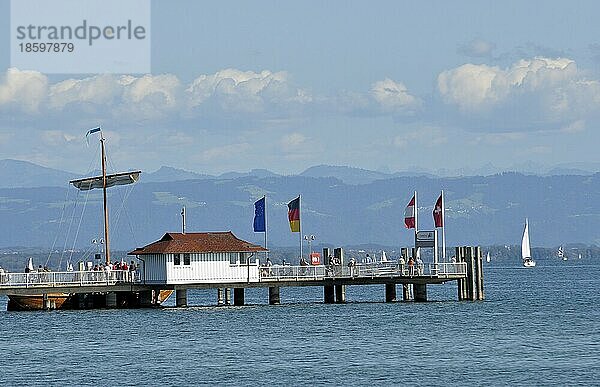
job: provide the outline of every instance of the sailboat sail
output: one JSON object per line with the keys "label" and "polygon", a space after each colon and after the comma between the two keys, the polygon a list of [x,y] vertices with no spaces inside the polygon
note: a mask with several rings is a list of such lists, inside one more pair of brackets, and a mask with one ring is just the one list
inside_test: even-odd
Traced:
{"label": "sailboat sail", "polygon": [[386,262],[388,261],[387,258],[386,252],[382,250],[382,253],[381,262]]}
{"label": "sailboat sail", "polygon": [[490,254],[491,253],[487,252],[486,261],[487,262],[489,263],[491,260]]}
{"label": "sailboat sail", "polygon": [[[127,172],[112,174],[106,176],[106,188],[121,185],[126,185],[134,183],[138,181],[141,171],[133,171],[131,172]],[[99,188],[103,188],[103,176],[96,176],[94,177],[84,178],[70,181],[70,183],[80,190],[84,191]]]}
{"label": "sailboat sail", "polygon": [[530,244],[529,239],[529,231],[528,224],[527,220],[526,220],[522,241],[522,257],[525,261],[526,258],[531,258]]}

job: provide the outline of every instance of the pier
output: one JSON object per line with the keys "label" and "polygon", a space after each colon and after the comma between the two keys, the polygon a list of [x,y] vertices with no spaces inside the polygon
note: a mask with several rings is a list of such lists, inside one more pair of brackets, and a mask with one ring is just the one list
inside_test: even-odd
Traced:
{"label": "pier", "polygon": [[[41,297],[44,309],[53,309],[52,297],[62,293],[72,298],[68,308],[76,309],[156,306],[160,303],[159,296],[175,292],[177,307],[188,307],[187,293],[191,289],[216,289],[216,305],[245,305],[244,290],[248,288],[268,288],[269,305],[281,304],[280,289],[286,287],[318,286],[323,288],[323,303],[346,303],[346,286],[382,285],[382,293],[386,302],[404,301],[427,302],[427,287],[452,281],[457,282],[457,300],[462,301],[484,300],[482,255],[479,247],[456,247],[455,262],[447,263],[427,263],[411,267],[398,261],[359,263],[353,266],[345,265],[292,266],[286,265],[259,266],[258,261],[235,265],[242,271],[257,270],[258,278],[248,276],[245,281],[226,279],[214,279],[176,284],[163,284],[149,283],[144,276],[144,268],[135,272],[115,270],[105,272],[97,271],[6,273],[0,275],[0,295]],[[402,291],[396,292],[399,284]]]}

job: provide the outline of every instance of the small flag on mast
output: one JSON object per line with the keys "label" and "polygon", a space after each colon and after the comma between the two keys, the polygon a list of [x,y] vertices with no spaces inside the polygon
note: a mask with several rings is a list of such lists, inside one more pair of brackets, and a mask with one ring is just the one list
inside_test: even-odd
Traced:
{"label": "small flag on mast", "polygon": [[288,203],[288,217],[290,224],[290,228],[291,232],[300,232],[300,197],[297,198]]}
{"label": "small flag on mast", "polygon": [[433,211],[433,216],[436,229],[438,227],[443,227],[444,225],[444,220],[443,201],[443,197],[441,193],[439,197],[437,200]]}
{"label": "small flag on mast", "polygon": [[411,228],[415,228],[415,195],[413,195],[405,210],[405,217],[404,221],[406,228],[411,229]]}
{"label": "small flag on mast", "polygon": [[266,232],[266,226],[265,205],[265,201],[266,197],[263,197],[254,203],[255,210],[255,214],[254,218],[253,227],[254,232]]}
{"label": "small flag on mast", "polygon": [[89,146],[89,142],[88,137],[90,134],[95,134],[93,133],[101,132],[101,128],[99,127],[92,129],[87,132],[85,136],[87,145]]}

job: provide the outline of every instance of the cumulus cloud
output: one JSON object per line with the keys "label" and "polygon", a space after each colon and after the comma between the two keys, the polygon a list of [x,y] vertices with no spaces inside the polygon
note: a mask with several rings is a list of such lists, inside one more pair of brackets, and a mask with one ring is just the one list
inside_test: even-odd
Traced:
{"label": "cumulus cloud", "polygon": [[134,116],[148,118],[160,118],[169,112],[178,110],[179,106],[179,97],[181,86],[179,79],[176,76],[169,74],[163,75],[145,75],[139,78],[130,78],[124,88],[121,109],[124,114],[133,114]]}
{"label": "cumulus cloud", "polygon": [[49,94],[49,108],[55,110],[61,110],[70,104],[113,105],[121,95],[125,86],[123,79],[113,75],[98,75],[98,76],[82,79],[69,79],[55,84],[50,87]]}
{"label": "cumulus cloud", "polygon": [[457,107],[465,115],[478,115],[482,116],[502,113],[503,119],[523,122],[528,121],[540,123],[562,123],[566,121],[573,121],[595,113],[600,105],[600,81],[587,79],[584,73],[580,71],[573,60],[565,58],[552,59],[541,57],[518,61],[508,68],[502,68],[495,66],[467,64],[442,72],[438,77],[438,90],[444,103]]}
{"label": "cumulus cloud", "polygon": [[287,72],[277,72],[263,71],[259,73],[248,71],[242,71],[234,69],[226,69],[211,75],[202,75],[198,77],[187,87],[188,103],[192,109],[212,100],[223,110],[228,111],[261,112],[265,111],[269,105],[275,105],[282,106],[294,104],[306,104],[312,102],[312,97],[308,91],[291,86]]}
{"label": "cumulus cloud", "polygon": [[104,74],[81,79],[69,79],[50,85],[47,77],[39,72],[21,70],[10,68],[0,81],[0,109],[15,106],[28,113],[60,113],[67,110],[71,113],[80,113],[84,116],[106,114],[126,121],[163,118],[164,117],[177,118],[181,115],[191,118],[205,114],[236,113],[268,118],[275,116],[286,116],[311,103],[313,98],[309,91],[294,86],[286,72],[271,72],[266,70],[259,72],[226,69],[213,74],[199,76],[187,85],[183,85],[177,76],[171,74],[147,75],[138,77]]}
{"label": "cumulus cloud", "polygon": [[408,90],[404,84],[400,82],[396,82],[388,78],[374,83],[371,88],[371,94],[373,98],[385,112],[397,114],[406,114],[411,115],[421,108],[422,101],[413,95],[409,94]]}
{"label": "cumulus cloud", "polygon": [[16,107],[18,109],[28,113],[33,113],[37,112],[42,102],[46,99],[48,91],[48,80],[46,76],[36,71],[22,71],[15,68],[9,68],[0,81],[0,106]]}
{"label": "cumulus cloud", "polygon": [[490,42],[480,39],[475,39],[467,43],[460,45],[457,50],[458,53],[469,57],[487,57],[491,56],[496,47],[495,43]]}
{"label": "cumulus cloud", "polygon": [[36,120],[42,113],[46,119],[54,118],[61,121],[66,113],[73,121],[101,123],[108,121],[128,124],[160,120],[167,120],[172,123],[187,123],[191,120],[202,121],[204,127],[220,128],[259,125],[278,126],[317,114],[384,115],[411,117],[422,110],[423,101],[411,93],[403,83],[387,78],[373,83],[368,91],[360,92],[343,92],[335,96],[313,95],[309,90],[296,86],[286,71],[273,72],[266,69],[260,72],[225,69],[212,74],[201,74],[187,84],[182,83],[178,77],[172,74],[145,75],[141,76],[102,74],[79,79],[73,78],[50,84],[46,75],[33,71],[22,71],[11,67],[0,81],[0,110],[16,108],[27,113],[23,118]]}

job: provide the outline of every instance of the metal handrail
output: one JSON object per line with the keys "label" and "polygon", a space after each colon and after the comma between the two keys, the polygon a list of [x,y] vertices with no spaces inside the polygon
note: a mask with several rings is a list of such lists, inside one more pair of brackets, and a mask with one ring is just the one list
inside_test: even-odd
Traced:
{"label": "metal handrail", "polygon": [[358,263],[352,266],[332,265],[304,266],[291,266],[285,265],[261,266],[259,269],[259,281],[278,281],[321,280],[329,278],[366,278],[389,277],[417,277],[421,276],[448,277],[451,275],[466,275],[466,264],[462,262],[458,263],[416,264],[411,267],[407,264],[402,265],[395,261],[391,262],[363,263]]}
{"label": "metal handrail", "polygon": [[[412,268],[407,264],[401,265],[397,262],[380,262],[378,263],[358,263],[353,266],[339,265],[299,266],[280,265],[258,267],[258,281],[299,281],[318,280],[342,278],[346,279],[357,278],[384,278],[431,276],[441,278],[447,278],[458,275],[466,275],[467,270],[466,263],[462,262],[457,263],[415,264]],[[29,288],[40,287],[93,286],[107,286],[125,283],[139,283],[143,281],[138,271],[118,270],[108,271],[41,272],[19,273],[6,273],[0,274],[0,288],[21,287]]]}
{"label": "metal handrail", "polygon": [[113,285],[124,283],[139,283],[141,279],[138,271],[120,270],[112,270],[108,271],[95,271],[41,272],[19,273],[6,272],[0,275],[0,288],[13,287],[23,287],[27,288],[40,287],[90,286]]}

